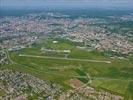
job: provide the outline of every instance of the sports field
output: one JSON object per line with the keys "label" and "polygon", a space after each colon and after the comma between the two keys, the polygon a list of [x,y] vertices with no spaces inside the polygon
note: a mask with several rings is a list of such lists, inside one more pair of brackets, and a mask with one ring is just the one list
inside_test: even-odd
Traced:
{"label": "sports field", "polygon": [[[72,78],[77,78],[84,82],[85,84],[89,80],[87,76],[88,75],[91,77],[92,81],[89,85],[90,85],[98,89],[101,88],[124,96],[127,98],[132,98],[133,96],[132,94],[133,90],[129,88],[133,88],[133,62],[132,57],[129,61],[129,59],[125,59],[111,58],[106,56],[102,53],[100,53],[96,51],[89,51],[86,49],[80,49],[76,47],[78,46],[82,46],[82,44],[78,43],[74,43],[70,41],[57,39],[58,43],[53,43],[54,39],[50,39],[46,40],[43,40],[39,43],[35,44],[30,48],[26,48],[22,50],[13,52],[9,52],[9,55],[10,59],[13,63],[9,65],[4,66],[4,68],[8,68],[31,74],[45,80],[52,81],[60,84],[64,86],[64,90],[70,88],[68,83],[66,82]],[[42,52],[41,48],[45,48],[53,50],[69,50],[72,52],[68,53],[46,52]]]}

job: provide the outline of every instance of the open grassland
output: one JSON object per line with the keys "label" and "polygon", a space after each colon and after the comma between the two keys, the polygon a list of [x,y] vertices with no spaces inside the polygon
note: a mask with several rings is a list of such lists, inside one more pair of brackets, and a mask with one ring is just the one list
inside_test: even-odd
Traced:
{"label": "open grassland", "polygon": [[[50,40],[42,40],[41,43],[35,44],[30,48],[26,48],[22,50],[14,52],[9,52],[10,58],[13,62],[13,64],[4,66],[6,68],[8,68],[31,74],[45,80],[52,81],[60,84],[64,86],[65,90],[69,88],[69,86],[70,85],[66,84],[66,81],[76,77],[82,81],[84,82],[88,82],[86,77],[85,79],[81,78],[86,76],[86,74],[91,76],[92,80],[92,81],[90,85],[96,88],[100,88],[122,95],[126,95],[127,98],[132,98],[133,96],[133,95],[128,93],[131,93],[130,87],[132,87],[133,73],[133,60],[123,59],[116,59],[118,58],[113,59],[104,55],[103,53],[100,53],[96,51],[88,51],[85,49],[79,49],[75,46],[83,45],[79,43],[74,43],[67,40],[58,40],[58,43],[54,44],[52,39],[48,39]],[[43,54],[41,50],[42,46],[44,48],[57,50],[61,50],[68,49],[72,51],[68,54],[67,58],[64,59],[62,55],[61,57],[60,56],[53,53],[50,55],[44,53]],[[36,57],[20,56],[20,54],[23,55],[42,56],[40,57]],[[98,62],[94,62],[94,60],[101,61],[109,61],[112,63]],[[57,58],[56,57],[60,58],[61,59],[51,59],[51,57]],[[79,59],[77,60],[71,60],[73,59]]]}
{"label": "open grassland", "polygon": [[4,90],[0,90],[0,96],[4,96],[5,92]]}

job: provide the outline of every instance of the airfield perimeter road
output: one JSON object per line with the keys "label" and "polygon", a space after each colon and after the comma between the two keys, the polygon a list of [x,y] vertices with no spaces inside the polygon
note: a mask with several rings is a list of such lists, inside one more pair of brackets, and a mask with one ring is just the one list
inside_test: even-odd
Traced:
{"label": "airfield perimeter road", "polygon": [[105,61],[95,60],[81,59],[72,58],[68,58],[54,57],[43,56],[29,55],[23,54],[19,54],[19,56],[24,57],[29,57],[36,58],[40,58],[53,59],[65,60],[76,61],[81,61],[90,62],[103,63],[108,63],[108,64],[112,62],[110,61]]}

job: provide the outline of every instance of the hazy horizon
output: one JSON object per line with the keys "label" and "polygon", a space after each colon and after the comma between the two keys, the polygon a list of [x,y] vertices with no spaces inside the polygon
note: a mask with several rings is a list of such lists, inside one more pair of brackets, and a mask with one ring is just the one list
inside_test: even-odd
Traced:
{"label": "hazy horizon", "polygon": [[60,8],[96,8],[111,9],[133,9],[133,1],[131,0],[71,0],[73,1],[67,0],[22,0],[24,1],[16,0],[1,0],[1,10],[2,8],[11,9],[9,8],[16,9],[30,9],[45,8],[57,8],[55,9]]}

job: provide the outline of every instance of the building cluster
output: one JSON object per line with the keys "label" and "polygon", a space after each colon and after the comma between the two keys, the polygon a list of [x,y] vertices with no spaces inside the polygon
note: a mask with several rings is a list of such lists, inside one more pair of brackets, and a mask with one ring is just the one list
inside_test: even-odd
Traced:
{"label": "building cluster", "polygon": [[77,93],[81,94],[85,97],[89,99],[96,100],[123,100],[123,97],[119,96],[120,95],[113,94],[104,90],[100,89],[99,90],[89,86],[88,84],[84,85],[82,82],[77,79],[71,79],[70,81],[70,85],[74,88],[73,92],[74,94],[74,90],[76,94]]}
{"label": "building cluster", "polygon": [[[79,17],[71,18],[71,16],[69,15],[64,15],[60,13],[41,13],[39,14],[31,14],[19,17],[8,17],[0,18],[0,44],[3,48],[7,48],[10,50],[17,50],[23,48],[32,44],[38,40],[38,39],[43,37],[47,35],[55,35],[57,34],[73,41],[80,42],[84,42],[85,46],[87,46],[93,49],[102,50],[100,51],[109,50],[116,51],[124,54],[128,54],[132,52],[133,52],[133,45],[131,41],[128,41],[128,36],[132,34],[125,33],[126,37],[120,34],[114,33],[107,30],[108,24],[111,20],[112,24],[114,21],[114,17],[112,16],[108,17],[109,21],[107,19],[101,18],[93,18],[85,17],[87,18]],[[126,21],[122,19],[126,17],[126,19],[132,18],[131,14],[128,18],[126,15],[121,17],[121,21]],[[101,27],[101,24],[105,24],[103,25]],[[114,27],[116,26],[111,26]]]}
{"label": "building cluster", "polygon": [[83,83],[77,79],[71,79],[69,82],[69,83],[72,88],[65,91],[63,90],[62,86],[59,85],[52,82],[49,82],[45,80],[42,80],[31,75],[20,72],[18,72],[11,70],[1,70],[0,73],[0,92],[4,94],[2,94],[0,95],[0,99],[3,100],[27,100],[28,98],[32,99],[31,98],[39,100],[91,100],[89,99],[98,100],[121,100],[124,98],[115,94],[110,93],[104,90],[97,90]]}
{"label": "building cluster", "polygon": [[[61,94],[61,87],[58,85],[54,83],[48,82],[40,79],[28,74],[25,74],[23,73],[10,70],[1,70],[0,73],[0,91],[3,91],[4,92],[3,96],[0,96],[0,99],[3,100],[27,100],[28,97],[31,97],[37,95],[38,100],[45,100],[43,99],[53,100],[59,95]],[[17,99],[19,98],[24,98],[22,99]]]}
{"label": "building cluster", "polygon": [[0,65],[9,64],[10,62],[8,57],[5,51],[1,50],[0,51]]}
{"label": "building cluster", "polygon": [[106,30],[104,28],[94,27],[89,26],[89,27],[85,25],[83,26],[80,25],[79,27],[75,28],[68,32],[67,37],[66,35],[67,39],[68,39],[72,41],[83,42],[85,47],[87,47],[91,49],[95,49],[100,51],[104,51],[109,50],[124,54],[128,54],[133,52],[133,46],[132,42],[128,41],[125,37],[119,34],[115,33],[106,32]]}

